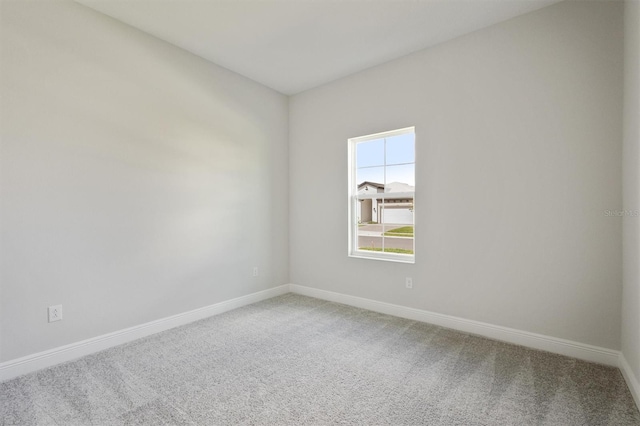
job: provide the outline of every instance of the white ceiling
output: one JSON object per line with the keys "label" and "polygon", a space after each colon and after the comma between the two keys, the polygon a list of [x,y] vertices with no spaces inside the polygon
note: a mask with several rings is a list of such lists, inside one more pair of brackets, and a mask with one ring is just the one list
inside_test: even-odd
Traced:
{"label": "white ceiling", "polygon": [[81,3],[285,94],[294,94],[496,23],[556,3],[558,0],[266,0],[76,0]]}

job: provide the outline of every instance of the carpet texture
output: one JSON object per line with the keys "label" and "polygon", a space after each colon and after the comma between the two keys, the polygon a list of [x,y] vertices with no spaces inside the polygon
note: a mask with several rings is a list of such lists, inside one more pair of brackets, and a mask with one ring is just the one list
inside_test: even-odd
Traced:
{"label": "carpet texture", "polygon": [[191,425],[317,425],[330,424],[353,425],[640,425],[640,415],[618,369],[612,368],[495,341],[427,324],[292,294],[288,294],[248,306],[0,384],[0,416],[3,425],[142,425],[180,424]]}

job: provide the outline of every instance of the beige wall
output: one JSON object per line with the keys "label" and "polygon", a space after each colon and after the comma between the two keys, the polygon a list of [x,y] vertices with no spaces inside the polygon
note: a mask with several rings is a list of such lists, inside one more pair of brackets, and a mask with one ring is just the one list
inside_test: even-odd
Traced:
{"label": "beige wall", "polygon": [[[1,112],[1,239],[0,362],[179,313],[288,282],[288,178],[287,174],[288,102],[287,97],[71,1],[31,2],[2,0],[1,5],[2,73],[0,83]],[[46,318],[47,305],[63,304],[64,320],[48,325]],[[260,277],[252,278],[252,266],[260,267]]]}
{"label": "beige wall", "polygon": [[[290,98],[280,94],[72,2],[23,2],[1,1],[0,155],[0,362],[131,326],[289,282],[316,287],[617,349],[621,349],[640,378],[639,219],[605,216],[604,211],[622,209],[622,3],[613,2],[567,2],[528,14]],[[417,253],[415,266],[347,258],[347,138],[415,125],[417,136]],[[624,209],[639,209],[638,201],[638,2],[628,0],[626,17]],[[64,304],[64,321],[46,324],[46,306]],[[624,220],[624,301],[622,297],[622,225]],[[404,289],[404,276],[414,277],[414,290]],[[260,267],[260,277],[251,278],[252,266]],[[319,194],[306,192],[323,181]]]}
{"label": "beige wall", "polygon": [[623,217],[624,250],[623,267],[624,279],[622,317],[622,352],[635,375],[636,381],[640,381],[640,230],[639,217],[634,214],[640,210],[640,98],[640,2],[635,0],[625,2],[625,69],[624,118],[624,161],[623,166],[624,210],[631,213]]}
{"label": "beige wall", "polygon": [[[293,283],[495,324],[619,350],[620,346],[621,267],[622,251],[621,218],[605,216],[605,210],[621,209],[623,6],[617,2],[564,2],[505,22],[292,97],[290,104],[290,274]],[[347,138],[416,125],[416,261],[413,265],[348,258],[347,251]],[[320,202],[336,206],[331,215],[324,215]],[[404,288],[404,276],[413,276],[414,289]],[[305,190],[316,182],[324,182],[318,193]]]}

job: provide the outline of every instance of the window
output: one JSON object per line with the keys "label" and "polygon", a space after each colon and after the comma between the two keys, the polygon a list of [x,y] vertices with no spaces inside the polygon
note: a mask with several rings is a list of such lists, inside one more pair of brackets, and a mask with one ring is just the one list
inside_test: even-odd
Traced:
{"label": "window", "polygon": [[412,127],[349,139],[349,256],[413,263],[415,254],[414,226],[415,210],[415,129]]}

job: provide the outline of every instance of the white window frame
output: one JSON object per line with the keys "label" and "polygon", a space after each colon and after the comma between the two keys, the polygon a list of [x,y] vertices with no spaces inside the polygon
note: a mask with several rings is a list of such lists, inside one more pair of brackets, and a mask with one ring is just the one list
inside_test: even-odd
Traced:
{"label": "white window frame", "polygon": [[[415,191],[404,193],[393,193],[395,197],[404,195],[413,197],[414,220],[413,254],[404,254],[363,250],[358,250],[358,230],[357,203],[361,200],[379,198],[381,194],[384,201],[384,193],[366,194],[358,194],[356,170],[356,147],[358,143],[366,142],[410,133],[414,135],[414,175],[416,162],[415,151],[415,126],[358,137],[348,139],[348,228],[349,232],[348,245],[348,257],[399,262],[404,263],[415,263],[416,216],[415,211],[416,206]],[[384,166],[386,170],[386,160]]]}

